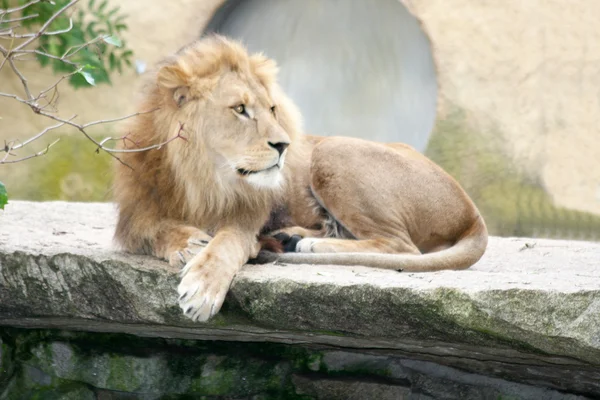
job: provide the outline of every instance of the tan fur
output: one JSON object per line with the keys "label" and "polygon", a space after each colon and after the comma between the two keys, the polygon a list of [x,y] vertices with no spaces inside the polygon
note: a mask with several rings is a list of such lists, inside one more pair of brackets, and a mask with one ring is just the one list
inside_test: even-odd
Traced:
{"label": "tan fur", "polygon": [[[277,88],[274,80],[276,65],[262,55],[249,56],[239,44],[215,35],[194,43],[160,64],[149,80],[139,111],[157,110],[137,117],[129,126],[125,145],[135,144],[142,147],[163,143],[180,133],[186,139],[175,139],[158,150],[125,153],[122,159],[127,166],[118,163],[114,188],[115,198],[119,206],[119,218],[115,237],[124,248],[132,252],[149,254],[169,260],[172,265],[186,264],[179,289],[182,309],[193,319],[205,320],[218,311],[234,275],[247,260],[258,253],[257,234],[267,219],[274,202],[282,192],[283,178],[275,166],[269,178],[259,178],[267,173],[241,175],[237,170],[259,171],[281,162],[278,151],[269,144],[288,143],[299,134],[298,114]],[[249,119],[235,112],[234,107],[244,103],[248,109]],[[277,185],[278,175],[282,183]],[[275,105],[275,114],[270,108]]]}
{"label": "tan fur", "polygon": [[[175,139],[158,150],[125,153],[123,161],[130,166],[118,165],[114,192],[120,211],[115,238],[129,251],[154,255],[169,260],[172,265],[185,265],[179,287],[180,305],[186,315],[195,320],[207,320],[219,310],[235,274],[250,257],[256,257],[260,247],[257,236],[273,209],[286,209],[292,224],[283,231],[308,236],[299,242],[296,250],[301,252],[280,255],[282,261],[362,265],[418,271],[467,268],[481,257],[488,241],[485,225],[474,205],[457,183],[433,163],[409,147],[401,144],[384,145],[350,138],[324,138],[300,135],[299,112],[277,85],[275,63],[261,55],[249,55],[239,43],[217,36],[212,36],[193,43],[159,65],[150,78],[140,106],[141,111],[159,108],[154,112],[141,115],[129,126],[127,143],[145,146],[166,142],[180,133],[186,139]],[[261,172],[244,175],[249,171]]]}
{"label": "tan fur", "polygon": [[[313,231],[311,237],[301,240],[296,247],[297,252],[275,256],[280,262],[347,265],[360,265],[411,272],[417,272],[468,268],[480,259],[487,247],[487,231],[484,221],[474,204],[456,181],[430,160],[409,146],[401,143],[383,144],[358,139],[339,137],[323,138],[309,137],[301,157],[288,156],[288,167],[293,178],[286,200],[294,221],[299,227],[285,227],[281,232],[303,236],[302,227],[313,227],[319,223],[323,226],[318,235]],[[324,227],[327,219],[333,219],[344,229],[330,232]],[[309,192],[302,187],[311,187]]]}

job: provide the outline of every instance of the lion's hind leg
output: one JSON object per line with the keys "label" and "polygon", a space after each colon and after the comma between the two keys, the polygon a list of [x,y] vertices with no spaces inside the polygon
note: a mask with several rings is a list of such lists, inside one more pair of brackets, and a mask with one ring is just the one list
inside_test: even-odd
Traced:
{"label": "lion's hind leg", "polygon": [[413,244],[409,242],[403,242],[396,239],[387,239],[383,238],[375,239],[358,240],[330,238],[304,238],[297,243],[296,248],[296,252],[311,253],[385,253],[408,254],[421,254],[418,248]]}
{"label": "lion's hind leg", "polygon": [[354,140],[346,138],[327,138],[313,150],[310,173],[311,191],[324,216],[324,238],[306,237],[297,243],[296,252],[309,253],[378,253],[401,254],[422,254],[409,234],[405,220],[409,213],[403,208],[407,206],[403,198],[405,190],[395,187],[396,182],[401,180],[405,168],[402,158],[394,151],[381,144]]}
{"label": "lion's hind leg", "polygon": [[324,236],[324,231],[320,230],[309,229],[298,226],[292,226],[294,227],[289,227],[278,230],[272,233],[271,236],[281,244],[283,252],[295,252],[298,244],[302,239],[307,238],[319,238]]}

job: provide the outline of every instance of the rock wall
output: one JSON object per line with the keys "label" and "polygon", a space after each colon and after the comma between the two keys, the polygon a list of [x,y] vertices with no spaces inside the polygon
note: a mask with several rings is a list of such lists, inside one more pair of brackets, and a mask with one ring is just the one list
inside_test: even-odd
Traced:
{"label": "rock wall", "polygon": [[160,260],[119,252],[111,243],[115,219],[113,204],[65,203],[37,203],[12,201],[0,215],[0,329],[1,345],[0,385],[7,400],[55,392],[57,398],[75,390],[73,396],[95,396],[100,399],[179,397],[192,394],[228,398],[376,398],[447,399],[508,398],[525,399],[600,398],[600,385],[600,243],[491,238],[487,254],[467,271],[443,271],[432,273],[403,273],[359,267],[268,265],[245,266],[234,281],[222,310],[210,323],[193,323],[182,316],[175,298],[179,272]]}
{"label": "rock wall", "polygon": [[585,397],[466,372],[434,363],[370,350],[355,351],[314,346],[265,343],[250,343],[138,338],[130,335],[41,330],[6,329],[0,329],[2,352],[0,367],[0,399],[70,399],[74,400],[117,399],[181,399],[194,398],[217,399],[314,399],[341,400],[458,399],[462,400],[479,399],[581,399]]}

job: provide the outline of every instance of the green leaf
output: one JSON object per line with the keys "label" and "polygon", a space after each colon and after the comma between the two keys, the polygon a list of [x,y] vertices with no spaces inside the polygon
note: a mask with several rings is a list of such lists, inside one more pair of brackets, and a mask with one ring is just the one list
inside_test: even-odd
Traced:
{"label": "green leaf", "polygon": [[106,6],[107,6],[108,2],[108,0],[104,0],[99,6],[97,10],[98,13],[102,13]]}
{"label": "green leaf", "polygon": [[8,205],[8,194],[4,185],[1,181],[0,184],[0,209],[4,209],[4,207],[7,203]]}
{"label": "green leaf", "polygon": [[109,58],[109,65],[111,70],[112,70],[116,69],[117,65],[117,61],[114,53],[110,53]]}
{"label": "green leaf", "polygon": [[83,76],[83,77],[89,85],[95,86],[96,83],[94,78],[91,73],[90,73],[86,71],[78,71],[79,74]]}
{"label": "green leaf", "polygon": [[92,9],[93,9],[93,8],[95,1],[96,0],[90,0],[89,3],[89,8]]}
{"label": "green leaf", "polygon": [[94,29],[94,28],[97,23],[95,22],[90,22],[86,28],[86,31],[90,37],[91,38],[93,39],[94,38],[98,35],[97,34]]}
{"label": "green leaf", "polygon": [[36,54],[36,59],[37,57],[38,61],[42,67],[44,67],[48,65],[50,60],[49,59],[49,58],[45,56],[40,54]]}
{"label": "green leaf", "polygon": [[120,10],[120,6],[118,6],[114,8],[107,13],[107,18],[111,18],[113,16]]}
{"label": "green leaf", "polygon": [[122,46],[122,42],[121,41],[118,37],[114,36],[104,36],[103,39],[106,43],[110,44],[117,47],[121,47]]}
{"label": "green leaf", "polygon": [[127,14],[123,14],[119,16],[115,19],[114,23],[123,23],[124,21],[128,16]]}

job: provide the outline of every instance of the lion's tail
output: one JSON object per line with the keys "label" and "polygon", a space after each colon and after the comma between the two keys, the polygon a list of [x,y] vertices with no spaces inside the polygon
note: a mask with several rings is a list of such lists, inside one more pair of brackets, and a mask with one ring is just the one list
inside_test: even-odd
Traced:
{"label": "lion's tail", "polygon": [[486,226],[480,216],[473,224],[459,239],[452,247],[436,252],[421,255],[403,254],[357,253],[291,253],[277,254],[273,253],[261,254],[256,262],[272,262],[276,260],[283,263],[299,264],[340,265],[362,265],[377,268],[390,269],[409,272],[421,272],[445,270],[456,270],[468,268],[480,259],[484,253],[487,246],[488,235]]}

